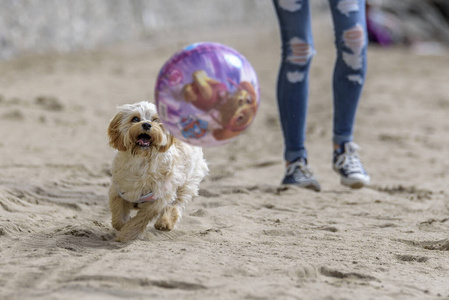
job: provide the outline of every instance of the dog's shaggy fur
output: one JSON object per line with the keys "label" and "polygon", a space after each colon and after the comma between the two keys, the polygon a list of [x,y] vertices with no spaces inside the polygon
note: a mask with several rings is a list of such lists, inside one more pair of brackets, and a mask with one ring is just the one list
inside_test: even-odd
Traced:
{"label": "dog's shaggy fur", "polygon": [[[144,101],[134,104],[129,104],[118,107],[118,111],[108,126],[109,144],[114,148],[118,150],[113,160],[111,168],[112,182],[109,192],[109,203],[112,216],[112,226],[118,231],[116,241],[128,241],[136,238],[143,232],[150,221],[157,217],[154,227],[159,230],[169,231],[173,229],[176,223],[180,219],[186,204],[198,193],[199,184],[209,171],[201,148],[189,145],[176,139],[164,128],[163,124],[159,121],[155,105]],[[153,192],[152,201],[140,203],[141,197]],[[130,212],[133,207],[139,209],[134,217],[130,218]]]}

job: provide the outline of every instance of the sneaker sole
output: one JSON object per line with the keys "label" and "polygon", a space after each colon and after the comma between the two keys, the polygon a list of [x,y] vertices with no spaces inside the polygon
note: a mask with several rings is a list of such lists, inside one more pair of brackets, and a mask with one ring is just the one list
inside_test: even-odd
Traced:
{"label": "sneaker sole", "polygon": [[359,189],[364,187],[368,185],[369,184],[369,180],[365,182],[366,181],[361,181],[359,180],[355,181],[347,180],[346,178],[346,180],[342,178],[340,182],[343,185],[351,188],[352,189]]}
{"label": "sneaker sole", "polygon": [[354,183],[349,186],[351,189],[359,189],[364,187],[364,183],[360,182],[356,183]]}
{"label": "sneaker sole", "polygon": [[305,188],[308,189],[318,192],[322,191],[321,190],[321,188],[316,186],[317,185],[311,184],[310,184],[306,186],[302,186]]}
{"label": "sneaker sole", "polygon": [[280,184],[285,187],[294,186],[306,189],[312,190],[318,192],[322,191],[321,190],[321,187],[314,184],[310,184],[306,185],[295,184],[289,183],[290,184],[284,183]]}

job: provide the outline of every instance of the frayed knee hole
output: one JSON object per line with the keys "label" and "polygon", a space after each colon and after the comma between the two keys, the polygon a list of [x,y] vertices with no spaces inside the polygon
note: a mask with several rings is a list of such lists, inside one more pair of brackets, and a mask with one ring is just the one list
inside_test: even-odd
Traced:
{"label": "frayed knee hole", "polygon": [[349,48],[355,54],[360,54],[365,44],[365,33],[363,28],[361,25],[357,24],[357,25],[347,30],[343,33],[343,39],[345,46]]}
{"label": "frayed knee hole", "polygon": [[301,65],[306,65],[307,63],[314,54],[313,48],[308,44],[302,40],[298,38],[294,38],[290,40],[290,46],[291,54],[288,58],[289,61],[294,64]]}

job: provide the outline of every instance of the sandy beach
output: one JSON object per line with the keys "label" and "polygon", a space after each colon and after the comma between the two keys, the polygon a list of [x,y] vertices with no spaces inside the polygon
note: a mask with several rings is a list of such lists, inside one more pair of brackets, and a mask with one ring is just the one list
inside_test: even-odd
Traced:
{"label": "sandy beach", "polygon": [[[0,299],[271,299],[449,299],[449,84],[449,51],[439,55],[420,55],[406,48],[369,48],[368,76],[356,123],[355,140],[361,147],[361,157],[371,177],[371,187],[353,191],[340,185],[338,176],[331,169],[332,100],[331,81],[334,50],[330,20],[315,23],[316,54],[311,71],[307,145],[310,165],[322,185],[321,193],[295,188],[280,188],[280,182],[284,172],[282,135],[279,124],[275,93],[280,48],[278,31],[275,26],[254,30],[209,32],[116,45],[94,51],[59,55],[24,56],[0,63]],[[236,141],[221,147],[203,149],[212,172],[202,183],[199,195],[187,207],[182,220],[173,232],[158,232],[151,224],[140,238],[130,243],[115,243],[115,232],[110,223],[107,195],[110,179],[109,167],[115,151],[108,146],[106,130],[117,105],[153,99],[155,79],[161,66],[176,51],[187,44],[206,40],[226,44],[241,52],[257,71],[261,88],[261,105],[254,123]]]}

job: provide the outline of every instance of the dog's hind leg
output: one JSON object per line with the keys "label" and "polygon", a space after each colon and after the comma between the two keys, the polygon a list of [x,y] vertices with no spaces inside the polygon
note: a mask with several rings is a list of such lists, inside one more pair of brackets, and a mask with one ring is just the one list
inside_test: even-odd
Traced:
{"label": "dog's hind leg", "polygon": [[129,219],[129,214],[133,204],[129,202],[124,200],[116,193],[114,189],[111,189],[109,193],[109,207],[111,212],[112,218],[112,225],[116,230],[120,230],[123,226]]}
{"label": "dog's hind leg", "polygon": [[123,225],[122,229],[118,232],[115,240],[119,242],[123,242],[135,239],[144,231],[150,221],[160,214],[160,210],[155,207],[156,203],[148,203],[141,205],[136,215]]}

